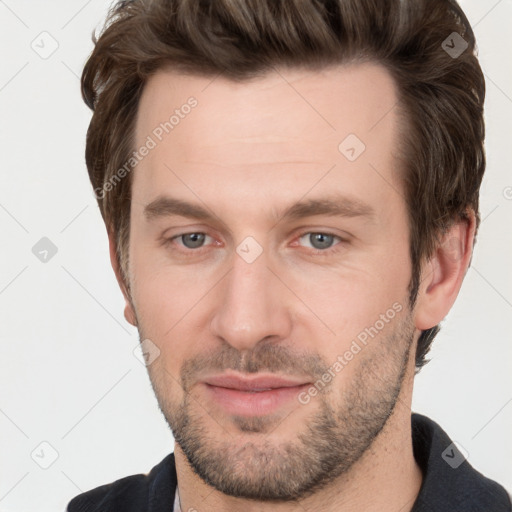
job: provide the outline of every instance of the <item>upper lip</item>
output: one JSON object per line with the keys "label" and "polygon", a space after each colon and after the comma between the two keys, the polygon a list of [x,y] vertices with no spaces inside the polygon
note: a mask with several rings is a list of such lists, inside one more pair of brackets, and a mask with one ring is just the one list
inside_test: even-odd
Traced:
{"label": "upper lip", "polygon": [[224,375],[214,376],[204,379],[204,383],[214,386],[246,391],[257,391],[280,388],[301,386],[307,384],[305,380],[300,380],[269,375],[268,376],[242,377],[235,375]]}

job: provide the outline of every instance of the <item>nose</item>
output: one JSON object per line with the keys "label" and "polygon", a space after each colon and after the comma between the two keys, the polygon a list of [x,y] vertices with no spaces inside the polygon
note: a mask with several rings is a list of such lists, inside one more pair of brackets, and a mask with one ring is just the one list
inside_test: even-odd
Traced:
{"label": "nose", "polygon": [[213,336],[222,339],[240,351],[253,349],[259,342],[265,339],[272,338],[277,341],[288,337],[292,327],[289,308],[290,294],[276,276],[267,266],[268,261],[265,251],[254,261],[250,264],[235,252],[232,269],[219,284],[218,291],[218,306],[214,313],[210,326]]}

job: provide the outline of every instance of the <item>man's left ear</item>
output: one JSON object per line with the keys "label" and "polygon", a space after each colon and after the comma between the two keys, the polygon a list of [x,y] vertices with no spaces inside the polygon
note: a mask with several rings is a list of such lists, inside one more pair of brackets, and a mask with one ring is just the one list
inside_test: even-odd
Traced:
{"label": "man's left ear", "polygon": [[476,225],[475,213],[469,209],[466,213],[466,219],[455,222],[442,237],[430,259],[422,266],[421,281],[414,316],[417,329],[424,330],[431,328],[439,324],[446,316],[453,305],[460,290],[462,283],[471,261]]}

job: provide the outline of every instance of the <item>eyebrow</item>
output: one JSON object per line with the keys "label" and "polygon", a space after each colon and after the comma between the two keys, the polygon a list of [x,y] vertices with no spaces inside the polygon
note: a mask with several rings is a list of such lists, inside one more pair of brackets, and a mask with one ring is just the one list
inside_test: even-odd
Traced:
{"label": "eyebrow", "polygon": [[[312,216],[322,215],[353,218],[358,217],[374,218],[376,214],[374,208],[360,200],[341,195],[335,195],[320,199],[312,199],[296,202],[282,212],[273,213],[277,221],[288,220],[292,221]],[[208,209],[198,204],[194,204],[183,200],[167,196],[161,196],[144,206],[144,217],[148,221],[171,216],[180,216],[205,221],[219,220],[219,218]]]}

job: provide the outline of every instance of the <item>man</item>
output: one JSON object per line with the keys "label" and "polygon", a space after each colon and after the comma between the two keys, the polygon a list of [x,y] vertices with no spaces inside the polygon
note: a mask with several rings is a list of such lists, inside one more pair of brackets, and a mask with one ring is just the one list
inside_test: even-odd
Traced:
{"label": "man", "polygon": [[94,112],[87,137],[86,162],[109,236],[111,261],[126,302],[125,318],[138,328],[152,386],[175,439],[175,450],[147,475],[135,475],[82,494],[71,501],[67,511],[382,511],[511,511],[506,489],[475,471],[436,422],[411,412],[412,385],[443,319],[455,301],[469,265],[479,221],[478,194],[484,170],[483,76],[475,54],[475,37],[464,14],[454,0],[214,0],[136,0],[116,5],[81,77],[84,99]]}

